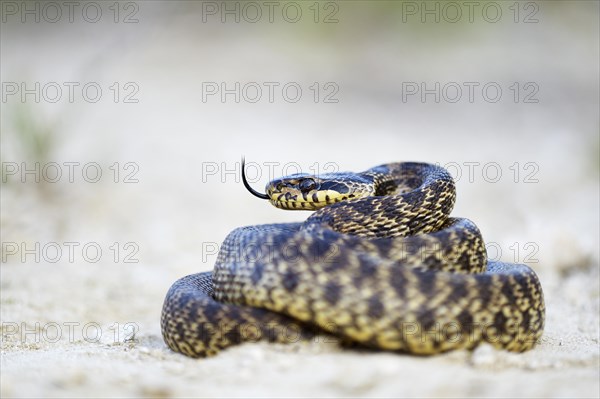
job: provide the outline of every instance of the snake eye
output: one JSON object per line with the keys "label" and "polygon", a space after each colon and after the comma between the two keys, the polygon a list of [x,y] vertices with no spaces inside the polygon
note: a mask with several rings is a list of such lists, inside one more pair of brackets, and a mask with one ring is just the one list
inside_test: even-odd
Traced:
{"label": "snake eye", "polygon": [[301,191],[306,192],[312,190],[316,188],[316,182],[312,179],[304,179],[298,185]]}

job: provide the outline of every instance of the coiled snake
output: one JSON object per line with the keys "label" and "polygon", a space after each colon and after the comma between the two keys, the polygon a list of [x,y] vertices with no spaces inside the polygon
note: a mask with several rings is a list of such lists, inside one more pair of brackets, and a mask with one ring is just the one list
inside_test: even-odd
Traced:
{"label": "coiled snake", "polygon": [[545,314],[543,295],[537,275],[526,265],[488,262],[483,240],[478,229],[470,220],[449,217],[455,201],[455,184],[446,169],[426,163],[393,163],[375,167],[362,173],[338,173],[316,176],[298,174],[271,181],[266,188],[266,194],[257,193],[247,184],[242,167],[243,183],[254,194],[280,208],[316,210],[305,222],[242,227],[231,232],[222,244],[213,272],[194,274],[176,281],[167,293],[162,311],[161,324],[164,340],[172,350],[194,357],[213,355],[220,350],[242,342],[263,339],[275,342],[288,342],[306,339],[323,332],[337,336],[343,342],[371,348],[421,354],[433,354],[460,348],[472,348],[483,342],[512,351],[524,351],[533,347],[542,334]]}

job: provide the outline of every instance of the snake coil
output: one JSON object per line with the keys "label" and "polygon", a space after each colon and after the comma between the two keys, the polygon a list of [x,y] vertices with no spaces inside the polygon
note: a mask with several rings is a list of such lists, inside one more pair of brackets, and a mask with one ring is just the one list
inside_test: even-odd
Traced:
{"label": "snake coil", "polygon": [[291,342],[325,333],[339,337],[341,341],[371,348],[427,355],[462,348],[473,348],[483,341],[510,351],[524,351],[533,347],[543,333],[545,312],[542,289],[536,273],[526,265],[488,261],[484,243],[477,226],[468,219],[448,217],[455,203],[455,184],[445,169],[431,164],[406,162],[381,165],[360,173],[337,173],[319,176],[294,175],[269,182],[266,195],[252,190],[244,178],[244,184],[255,195],[268,200],[278,208],[316,210],[305,222],[241,227],[231,232],[223,242],[213,271],[189,275],[175,282],[167,293],[162,310],[161,325],[164,340],[172,350],[194,357],[205,357],[236,344],[263,339],[275,342]]}

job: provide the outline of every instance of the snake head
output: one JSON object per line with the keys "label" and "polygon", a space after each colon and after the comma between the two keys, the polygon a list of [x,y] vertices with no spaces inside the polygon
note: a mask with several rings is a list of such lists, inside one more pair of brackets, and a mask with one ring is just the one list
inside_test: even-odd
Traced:
{"label": "snake head", "polygon": [[266,194],[273,205],[278,208],[293,210],[316,210],[341,201],[356,199],[372,195],[374,191],[372,181],[357,174],[349,173],[333,173],[319,176],[306,174],[296,174],[276,179],[266,185]]}
{"label": "snake head", "polygon": [[300,173],[272,180],[266,187],[266,194],[259,193],[251,187],[247,181],[245,174],[245,161],[242,157],[242,181],[249,192],[259,198],[269,200],[271,204],[278,208],[293,210],[316,210],[341,201],[356,199],[375,195],[375,184],[372,176],[356,173],[343,172],[324,174],[319,176]]}

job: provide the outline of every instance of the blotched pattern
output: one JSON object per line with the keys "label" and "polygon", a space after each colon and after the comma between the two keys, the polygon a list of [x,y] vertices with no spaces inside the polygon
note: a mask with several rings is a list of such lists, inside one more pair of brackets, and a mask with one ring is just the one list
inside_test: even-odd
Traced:
{"label": "blotched pattern", "polygon": [[318,210],[303,223],[262,225],[238,228],[229,234],[222,246],[213,272],[190,275],[179,280],[170,288],[164,303],[161,321],[163,337],[171,349],[193,357],[212,355],[225,348],[239,343],[264,339],[275,342],[292,342],[325,332],[338,336],[344,341],[374,348],[420,354],[433,354],[460,348],[472,348],[484,341],[511,351],[524,351],[533,347],[543,332],[545,311],[542,290],[537,275],[526,265],[488,262],[483,240],[477,227],[468,219],[449,218],[455,199],[454,183],[447,171],[434,165],[418,163],[395,163],[376,167],[360,174],[338,177],[334,184],[363,184],[372,196],[359,199],[331,199],[331,205]]}

